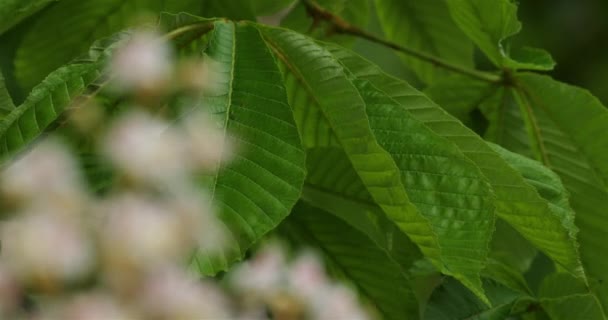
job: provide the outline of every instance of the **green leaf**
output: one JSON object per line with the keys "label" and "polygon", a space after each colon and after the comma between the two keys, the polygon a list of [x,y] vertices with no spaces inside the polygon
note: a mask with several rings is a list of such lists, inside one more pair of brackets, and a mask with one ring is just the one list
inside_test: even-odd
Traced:
{"label": "green leaf", "polygon": [[181,1],[155,0],[62,0],[37,16],[30,26],[20,34],[14,60],[15,77],[24,92],[28,92],[32,87],[40,82],[47,74],[75,58],[84,54],[95,39],[105,37],[137,23],[137,15],[150,12],[156,14],[162,11],[188,11],[198,10],[200,6],[199,2],[193,0]]}
{"label": "green leaf", "polygon": [[483,297],[479,275],[485,264],[490,240],[494,227],[494,198],[489,184],[474,163],[464,156],[454,144],[434,133],[404,110],[399,104],[366,80],[354,80],[366,104],[366,110],[373,132],[381,146],[390,153],[400,170],[404,186],[412,202],[431,223],[433,230],[437,235],[442,252],[442,259],[447,269],[447,273],[453,275],[478,294]]}
{"label": "green leaf", "polygon": [[496,229],[493,235],[491,246],[491,258],[496,260],[514,269],[523,274],[528,271],[532,264],[538,253],[535,247],[510,225],[499,218],[496,223]]}
{"label": "green leaf", "polygon": [[[511,151],[526,156],[534,158],[534,154],[528,145],[528,138],[526,124],[521,116],[521,111],[517,103],[514,88],[501,86],[496,88],[493,94],[489,95],[486,100],[481,103],[480,109],[488,121],[488,127],[484,135],[484,139],[497,143]],[[510,128],[518,128],[514,131]]]}
{"label": "green leaf", "polygon": [[120,32],[109,37],[97,40],[89,49],[88,57],[75,60],[71,63],[61,67],[53,72],[37,86],[31,92],[22,104],[12,110],[0,123],[0,166],[37,138],[54,126],[61,127],[60,119],[65,119],[67,112],[72,107],[80,107],[82,103],[72,106],[76,98],[88,94],[92,97],[99,93],[108,82],[102,74],[109,57],[116,48],[122,45],[130,38],[130,33]]}
{"label": "green leaf", "polygon": [[386,214],[421,248],[422,252],[440,266],[440,247],[427,219],[421,215],[409,200],[400,178],[400,172],[390,155],[378,145],[369,124],[365,110],[365,104],[354,85],[347,78],[342,67],[327,50],[315,43],[312,39],[288,30],[260,27],[265,38],[284,65],[284,73],[292,107],[305,148],[329,146],[338,146],[344,149],[346,155],[369,193]]}
{"label": "green leaf", "polygon": [[59,1],[57,0],[0,0],[0,35],[24,19],[40,10],[52,2]]}
{"label": "green leaf", "polygon": [[418,302],[410,284],[406,271],[382,248],[375,243],[361,231],[354,228],[329,212],[314,207],[304,203],[300,202],[283,226],[290,237],[301,239],[313,247],[321,250],[331,270],[335,270],[338,276],[342,277],[351,282],[358,290],[359,294],[376,307],[384,319],[415,319],[419,318]]}
{"label": "green leaf", "polygon": [[511,312],[511,309],[519,299],[526,298],[522,294],[505,287],[492,281],[484,281],[484,288],[492,304],[492,308],[485,305],[464,287],[452,279],[447,278],[442,285],[433,292],[424,315],[423,319],[428,320],[460,320],[464,319],[495,320],[500,320],[507,319]]}
{"label": "green leaf", "polygon": [[364,59],[335,46],[331,51],[357,78],[368,80],[400,104],[405,112],[409,112],[416,119],[420,121],[437,134],[456,144],[465,156],[475,163],[490,182],[496,196],[496,214],[510,224],[526,238],[564,268],[576,276],[584,279],[584,273],[578,256],[576,244],[570,236],[569,231],[564,228],[561,221],[551,211],[547,201],[541,198],[537,191],[525,181],[523,177],[488,146],[486,142],[436,105],[425,96],[404,82],[385,74]]}
{"label": "green leaf", "polygon": [[420,259],[421,255],[417,248],[406,235],[401,232],[394,222],[387,218],[380,207],[376,204],[355,170],[343,149],[336,147],[316,147],[307,150],[307,180],[301,197],[304,201],[335,215],[353,227],[364,233],[379,246],[390,253],[391,257],[395,260],[405,269],[409,269],[416,259]]}
{"label": "green leaf", "polygon": [[477,45],[496,66],[503,68],[518,69],[549,70],[553,69],[555,63],[547,52],[541,49],[525,48],[511,51],[506,39],[518,33],[521,29],[521,24],[517,18],[517,5],[509,0],[497,0],[493,1],[481,0],[447,0],[448,7],[455,22]]}
{"label": "green leaf", "polygon": [[580,319],[595,319],[600,320],[607,319],[598,300],[589,290],[586,285],[568,274],[562,273],[556,273],[546,277],[543,281],[539,290],[539,295],[542,306],[550,317],[555,320]]}
{"label": "green leaf", "polygon": [[575,213],[570,207],[569,200],[569,194],[558,175],[538,162],[507,150],[495,144],[489,143],[493,150],[497,153],[514,168],[519,171],[528,183],[536,188],[540,196],[548,201],[550,209],[562,222],[565,229],[569,231],[572,239],[576,239],[578,229],[574,223]]}
{"label": "green leaf", "polygon": [[[378,187],[370,188],[370,183],[376,183],[368,174],[373,164],[374,171],[385,161],[398,169],[398,192],[410,192],[414,198],[410,198],[420,213],[431,222],[431,233],[438,238],[441,258],[439,265],[442,272],[455,276],[483,298],[483,293],[480,289],[479,273],[484,264],[493,227],[492,198],[489,186],[475,166],[446,140],[425,129],[423,125],[405,114],[401,114],[399,108],[393,108],[394,101],[370,87],[366,88],[364,83],[356,83],[354,93],[352,85],[345,77],[338,63],[330,56],[326,58],[327,66],[316,64],[313,57],[297,57],[301,61],[305,61],[309,64],[304,68],[289,59],[297,56],[281,48],[293,43],[305,43],[306,38],[285,32],[289,37],[279,38],[285,42],[277,45],[278,56],[283,58],[287,68],[292,75],[293,87],[305,87],[290,95],[305,147],[341,145],[372,196],[405,233],[411,236],[417,230],[403,223],[400,217],[388,206],[383,194],[377,192]],[[327,70],[322,78],[335,80],[325,87],[314,82],[315,74],[310,68]],[[303,52],[310,48],[317,52],[324,52],[312,42],[306,47],[294,47],[293,52]],[[366,124],[370,128],[357,127],[358,139],[351,138],[356,130],[349,123]],[[367,161],[357,157],[358,150],[367,150]],[[330,67],[340,72],[335,76],[326,75]],[[391,153],[390,159],[386,159],[384,148]],[[365,109],[360,111],[352,107],[363,105]],[[387,136],[387,132],[400,134],[392,137]],[[330,113],[340,110],[339,117]],[[339,87],[336,79],[340,79],[343,84]],[[363,142],[371,144],[365,147],[360,146]],[[425,252],[432,260],[437,258]],[[350,139],[356,141],[357,145],[351,144]],[[310,110],[316,104],[319,109]],[[307,96],[312,96],[310,101],[305,100]],[[429,250],[421,246],[422,251]],[[416,238],[411,238],[420,245]]]}
{"label": "green leaf", "polygon": [[[381,26],[387,39],[400,45],[435,56],[452,63],[464,66],[473,66],[473,45],[467,37],[453,22],[447,7],[444,1],[393,0],[377,0],[376,9]],[[441,77],[446,75],[445,71],[430,63],[409,56],[401,55],[402,59],[407,67],[411,68],[424,83],[432,83]]]}
{"label": "green leaf", "polygon": [[508,288],[523,294],[530,294],[532,293],[522,273],[518,270],[498,260],[489,257],[486,266],[482,274],[484,278],[492,279]]}
{"label": "green leaf", "polygon": [[475,130],[479,122],[472,118],[473,111],[478,108],[494,94],[496,90],[496,85],[486,82],[459,75],[446,77],[439,79],[424,90],[424,94],[453,116],[469,127]]}
{"label": "green leaf", "polygon": [[305,174],[305,157],[287,98],[280,71],[270,51],[255,28],[247,24],[227,22],[216,22],[206,54],[216,62],[218,71],[224,73],[227,81],[222,81],[216,92],[203,98],[202,105],[210,111],[227,133],[233,134],[241,148],[234,161],[224,166],[210,181],[213,205],[219,209],[219,216],[228,228],[230,236],[225,249],[220,255],[199,252],[194,259],[202,274],[213,274],[226,269],[236,260],[242,258],[248,248],[265,234],[276,227],[289,213],[299,197]]}
{"label": "green leaf", "polygon": [[104,67],[103,59],[80,60],[58,69],[50,74],[42,83],[35,87],[25,101],[4,117],[0,123],[0,163],[4,162],[37,138],[66,111],[74,98],[84,93],[88,86],[98,81]]}
{"label": "green leaf", "polygon": [[6,114],[16,108],[9,93],[6,87],[4,77],[1,71],[0,72],[0,120]]}
{"label": "green leaf", "polygon": [[[512,93],[515,97],[515,104],[495,106],[515,114],[519,120],[519,126],[511,126],[507,123],[496,123],[507,132],[514,132],[527,138],[517,142],[521,149],[525,149],[524,154],[530,154],[559,175],[570,194],[570,203],[576,212],[575,223],[581,231],[578,236],[582,261],[589,275],[601,279],[605,279],[605,273],[608,268],[608,257],[597,253],[608,251],[608,245],[605,240],[605,232],[608,228],[606,208],[608,204],[608,138],[605,133],[608,126],[608,110],[594,97],[587,91],[555,81],[548,77],[525,73],[517,77],[518,87]],[[513,145],[512,138],[513,134],[508,134],[498,141],[503,146]],[[608,301],[602,300],[603,307],[608,307]]]}

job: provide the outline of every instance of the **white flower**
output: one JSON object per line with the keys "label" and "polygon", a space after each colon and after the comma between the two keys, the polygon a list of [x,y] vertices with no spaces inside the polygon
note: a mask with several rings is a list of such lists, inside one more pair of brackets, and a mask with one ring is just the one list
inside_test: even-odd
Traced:
{"label": "white flower", "polygon": [[63,281],[68,282],[77,280],[88,274],[94,263],[94,251],[89,238],[83,233],[82,226],[69,217],[42,211],[40,212],[28,212],[14,220],[6,223],[2,231],[3,260],[21,280],[39,287],[46,289]]}
{"label": "white flower", "polygon": [[218,220],[213,209],[202,188],[184,183],[183,185],[173,188],[171,194],[168,195],[167,204],[170,210],[178,216],[182,224],[182,235],[187,238],[191,247],[196,247],[203,250],[207,253],[211,253],[219,251],[224,248],[226,237],[226,229],[223,223]]}
{"label": "white flower", "polygon": [[227,137],[226,133],[203,112],[193,112],[185,117],[182,124],[188,144],[188,149],[189,157],[193,162],[193,167],[209,170],[213,170],[217,169],[220,163],[228,160],[232,157],[233,151],[233,146]]}
{"label": "white flower", "polygon": [[266,246],[256,254],[254,258],[239,265],[234,271],[232,275],[231,282],[234,288],[244,294],[258,297],[265,300],[271,299],[282,292],[285,276],[286,266],[285,257],[282,249],[276,242]]}
{"label": "white flower", "polygon": [[361,308],[357,300],[356,294],[351,290],[341,285],[327,286],[327,290],[318,293],[320,296],[313,308],[314,319],[323,320],[366,320],[370,318]]}
{"label": "white flower", "polygon": [[17,281],[14,277],[11,271],[4,265],[0,263],[0,318],[8,318],[10,314],[15,312],[18,307],[20,302],[21,292],[19,285]]}
{"label": "white flower", "polygon": [[232,319],[226,300],[221,291],[216,287],[208,283],[193,279],[181,270],[174,268],[164,268],[155,272],[150,272],[138,297],[138,305],[142,313],[146,315],[145,319]]}
{"label": "white flower", "polygon": [[125,91],[132,90],[150,92],[160,89],[166,85],[171,75],[172,70],[171,51],[167,43],[156,34],[152,32],[141,31],[134,34],[130,40],[122,47],[116,50],[110,63],[109,68],[111,75],[116,78],[116,89]]}
{"label": "white flower", "polygon": [[81,175],[74,159],[65,146],[56,140],[48,139],[34,146],[34,148],[12,164],[2,172],[0,187],[1,191],[7,199],[20,202],[27,202],[42,206],[48,206],[68,212],[79,211],[84,203],[86,196]]}
{"label": "white flower", "polygon": [[229,73],[226,70],[222,65],[205,54],[203,59],[195,60],[186,60],[180,63],[177,70],[177,79],[182,87],[195,92],[200,92],[207,95],[221,95],[226,93],[227,84],[229,83],[230,79]]}
{"label": "white flower", "polygon": [[103,141],[102,150],[113,163],[126,174],[140,181],[155,183],[179,180],[184,180],[189,169],[189,160],[184,156],[185,142],[181,136],[171,129],[168,124],[142,112],[132,112],[117,120],[110,129]]}
{"label": "white flower", "polygon": [[295,261],[292,262],[288,272],[288,283],[290,291],[293,295],[305,300],[311,302],[323,292],[330,284],[326,276],[323,266],[319,257],[311,252],[306,252],[298,256]]}
{"label": "white flower", "polygon": [[66,304],[62,306],[59,319],[70,320],[129,320],[134,319],[132,315],[121,307],[112,297],[107,294],[101,293],[84,293],[74,298]]}
{"label": "white flower", "polygon": [[152,268],[166,263],[182,259],[191,251],[184,239],[182,226],[179,216],[169,210],[162,202],[131,194],[124,194],[109,199],[104,208],[107,214],[106,221],[102,223],[100,231],[100,238],[103,257],[109,272],[132,271],[137,272],[143,269]]}

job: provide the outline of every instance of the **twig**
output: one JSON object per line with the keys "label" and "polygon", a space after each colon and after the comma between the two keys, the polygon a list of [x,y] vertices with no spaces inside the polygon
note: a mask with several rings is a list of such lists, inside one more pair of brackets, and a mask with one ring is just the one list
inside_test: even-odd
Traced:
{"label": "twig", "polygon": [[352,25],[340,17],[335,15],[322,7],[312,0],[302,0],[309,14],[313,19],[315,24],[322,20],[328,22],[332,27],[334,32],[353,36],[365,39],[371,42],[379,44],[432,64],[438,67],[468,76],[484,81],[494,83],[502,82],[502,77],[500,76],[452,64],[438,57],[382,39],[364,30]]}

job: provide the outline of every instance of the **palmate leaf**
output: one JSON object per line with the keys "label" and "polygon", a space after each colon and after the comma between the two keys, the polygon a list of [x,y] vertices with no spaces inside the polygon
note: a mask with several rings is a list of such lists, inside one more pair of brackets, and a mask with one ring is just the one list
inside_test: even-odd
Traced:
{"label": "palmate leaf", "polygon": [[[305,147],[341,146],[372,198],[384,211],[421,249],[443,272],[456,276],[481,297],[483,293],[480,289],[479,273],[486,255],[493,222],[489,193],[484,194],[484,181],[475,177],[476,168],[470,165],[463,156],[460,163],[456,154],[449,155],[455,160],[452,168],[457,172],[452,176],[445,172],[437,177],[442,172],[440,167],[448,162],[440,150],[433,153],[426,152],[428,159],[413,152],[408,153],[415,161],[408,162],[395,151],[395,159],[382,148],[396,142],[387,140],[385,145],[378,145],[375,133],[407,123],[408,119],[396,118],[403,122],[389,123],[376,123],[377,129],[370,126],[367,111],[370,107],[357,89],[348,79],[341,66],[326,50],[308,38],[286,30],[264,28],[264,34],[276,51],[277,56],[284,61],[290,95],[290,99]],[[405,181],[416,196],[420,211],[412,205],[406,193]],[[467,193],[471,197],[450,194],[452,186],[460,185],[460,193]],[[472,242],[462,241],[465,235],[475,234]],[[437,136],[433,143],[448,143]],[[431,198],[441,201],[441,205],[433,205]],[[407,167],[402,170],[398,167],[395,160]],[[478,234],[470,229],[473,225],[480,230]],[[452,219],[442,220],[441,216]],[[464,179],[457,183],[458,177]],[[469,188],[463,186],[469,182]]]}
{"label": "palmate leaf", "polygon": [[[307,244],[321,251],[330,270],[336,275],[352,283],[357,289],[360,295],[372,305],[376,307],[383,319],[419,319],[418,302],[410,284],[407,274],[407,270],[394,260],[386,250],[371,239],[363,232],[355,228],[331,213],[302,202],[300,202],[282,226],[289,237],[297,239],[299,243]],[[354,206],[355,210],[348,213],[359,216],[362,207]]]}
{"label": "palmate leaf", "polygon": [[534,48],[522,48],[512,51],[506,39],[520,32],[521,24],[517,18],[517,5],[509,0],[496,0],[492,1],[480,0],[447,0],[448,7],[455,22],[486,55],[496,66],[514,69],[552,70],[555,63],[546,51]]}
{"label": "palmate leaf", "polygon": [[353,84],[348,80],[341,67],[334,59],[331,54],[308,37],[286,30],[261,27],[266,40],[273,48],[277,57],[282,60],[291,105],[305,148],[338,146],[342,149],[372,198],[387,214],[403,230],[419,245],[424,253],[439,264],[439,247],[428,222],[409,201],[400,179],[398,169],[388,153],[378,145],[369,126],[364,103]]}
{"label": "palmate leaf", "polygon": [[456,144],[465,156],[474,162],[488,179],[496,196],[496,214],[515,228],[527,239],[544,252],[557,263],[577,277],[584,278],[584,273],[578,256],[576,240],[571,237],[571,232],[563,227],[562,221],[550,209],[548,204],[532,186],[528,184],[520,174],[502,159],[479,137],[419,92],[402,81],[385,74],[366,60],[342,49],[332,48],[334,54],[357,78],[369,81],[399,103],[404,112],[408,112],[434,132]]}
{"label": "palmate leaf", "polygon": [[194,258],[202,274],[214,274],[227,269],[229,265],[244,255],[247,248],[263,235],[277,226],[288,214],[299,197],[305,174],[305,157],[284,88],[281,74],[271,53],[255,28],[246,24],[235,24],[231,22],[216,22],[206,54],[217,63],[218,71],[224,74],[226,80],[218,85],[218,91],[204,99],[203,106],[213,114],[226,131],[234,135],[242,149],[231,163],[226,165],[208,182],[212,191],[212,204],[219,209],[219,216],[228,228],[230,237],[221,255],[211,255],[200,251]]}
{"label": "palmate leaf", "polygon": [[376,203],[420,246],[423,252],[432,259],[439,261],[439,250],[437,242],[426,219],[418,213],[407,197],[399,176],[399,171],[389,155],[376,142],[366,116],[364,103],[353,84],[348,80],[341,67],[334,59],[331,54],[308,37],[286,30],[261,27],[265,38],[285,67],[287,87],[290,91],[290,100],[303,143],[306,148],[318,146],[339,146],[344,149],[347,156]]}
{"label": "palmate leaf", "polygon": [[51,3],[59,0],[0,0],[0,34],[4,33],[7,30],[29,16],[40,10]]}
{"label": "palmate leaf", "polygon": [[[399,169],[404,186],[412,202],[431,223],[433,230],[438,236],[442,250],[442,259],[448,268],[454,267],[465,275],[457,277],[474,290],[487,255],[489,241],[494,228],[493,199],[489,186],[477,168],[458,151],[456,147],[428,130],[420,123],[396,107],[396,103],[365,81],[356,80],[355,84],[364,100],[371,128],[380,145],[391,154]],[[361,203],[374,203],[344,154],[327,148],[313,148],[308,154],[309,161],[315,163],[308,168],[309,176],[306,182],[318,188]]]}
{"label": "palmate leaf", "polygon": [[[456,25],[451,18],[445,1],[390,0],[375,0],[377,14],[386,38],[395,43],[438,57],[455,64],[466,66],[473,66],[473,45],[467,37]],[[446,75],[446,72],[430,63],[406,56],[401,56],[406,66],[412,69],[421,80],[426,83],[431,83],[441,77]]]}

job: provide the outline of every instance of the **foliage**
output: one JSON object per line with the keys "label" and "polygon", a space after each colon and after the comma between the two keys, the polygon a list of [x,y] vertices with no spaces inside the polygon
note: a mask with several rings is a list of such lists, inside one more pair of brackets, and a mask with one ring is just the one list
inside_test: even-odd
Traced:
{"label": "foliage", "polygon": [[[63,124],[87,104],[80,100],[95,100],[111,118],[129,108],[123,100],[145,101],[156,114],[176,120],[189,116],[186,105],[209,112],[224,136],[234,137],[238,149],[231,163],[222,164],[216,173],[196,177],[201,190],[207,190],[228,235],[220,253],[200,249],[192,255],[192,266],[203,276],[212,277],[227,270],[270,234],[296,246],[310,246],[320,251],[333,276],[350,284],[373,313],[387,319],[606,319],[608,307],[608,286],[603,282],[608,268],[608,245],[603,237],[608,230],[608,110],[590,93],[533,71],[550,71],[556,63],[545,50],[516,46],[512,39],[523,27],[517,16],[517,5],[509,0],[373,1],[354,0],[300,1],[290,6],[289,1],[172,1],[150,0],[97,1],[0,1],[0,158],[4,167],[50,133],[62,135],[88,158],[87,174],[93,188],[103,193],[114,172],[104,169],[104,158],[90,153],[87,137],[71,131]],[[143,11],[159,18],[157,26],[171,46],[179,64],[201,58],[216,78],[212,89],[201,94],[177,93],[166,97],[149,90],[143,95],[130,96],[111,89],[115,75],[107,66],[121,46],[133,40],[134,15]],[[358,37],[396,51],[413,78],[399,80],[347,47]],[[371,6],[386,37],[376,35],[366,27]],[[255,22],[255,17],[281,13],[281,28]],[[490,72],[475,67],[485,62],[494,66]]]}

